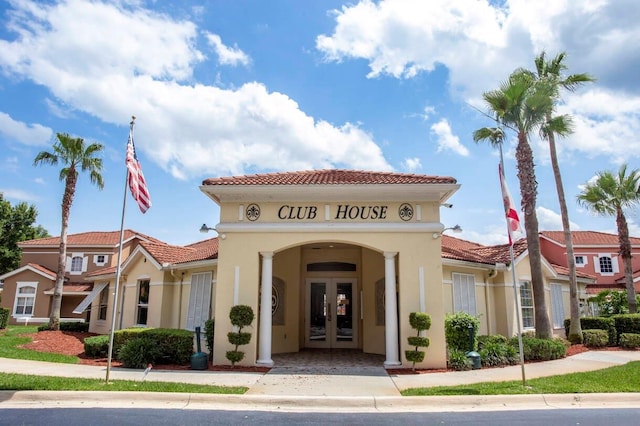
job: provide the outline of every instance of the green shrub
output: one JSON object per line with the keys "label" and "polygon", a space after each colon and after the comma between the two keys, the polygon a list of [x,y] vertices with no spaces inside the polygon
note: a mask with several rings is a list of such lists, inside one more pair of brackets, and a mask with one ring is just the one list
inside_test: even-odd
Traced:
{"label": "green shrub", "polygon": [[461,350],[454,350],[449,351],[448,362],[448,367],[457,371],[464,371],[472,369],[472,360],[467,357],[465,352]]}
{"label": "green shrub", "polygon": [[512,346],[507,343],[505,338],[505,342],[488,341],[482,345],[482,347],[479,351],[481,361],[483,366],[492,367],[514,365],[518,363],[519,359],[517,350]]}
{"label": "green shrub", "polygon": [[156,343],[159,355],[156,361],[159,363],[172,364],[188,364],[193,353],[193,334],[191,331],[179,329],[152,328],[144,330],[140,333],[140,337],[151,339]]}
{"label": "green shrub", "polygon": [[208,356],[210,362],[213,358],[214,335],[215,323],[215,319],[210,319],[205,322],[205,330],[206,344],[209,352]]}
{"label": "green shrub", "polygon": [[405,350],[405,357],[407,361],[412,362],[412,369],[415,370],[415,363],[424,361],[425,353],[426,352],[417,350],[422,347],[426,348],[430,345],[430,341],[428,337],[424,337],[420,336],[421,332],[428,330],[431,326],[431,318],[428,314],[420,312],[411,312],[409,316],[409,320],[410,326],[417,332],[416,336],[411,336],[407,337],[409,345],[415,348],[412,350]]}
{"label": "green shrub", "polygon": [[7,327],[10,313],[10,310],[7,308],[0,308],[0,329],[4,329]]}
{"label": "green shrub", "polygon": [[478,341],[478,351],[481,351],[485,345],[490,344],[508,344],[508,338],[502,335],[497,334],[495,335],[483,335],[477,337]]}
{"label": "green shrub", "polygon": [[[601,316],[599,317],[580,317],[581,327],[584,333],[585,330],[598,329],[607,331],[608,337],[608,346],[615,346],[617,343],[617,334],[614,318]],[[565,335],[569,335],[570,319],[565,319],[564,323],[565,331]]]}
{"label": "green shrub", "polygon": [[[522,338],[523,346],[523,356],[526,361],[545,361],[557,359],[564,357],[566,354],[566,348],[564,343],[558,339],[542,339],[523,334]],[[518,337],[514,337],[509,340],[509,344],[515,348],[519,348]]]}
{"label": "green shrub", "polygon": [[84,343],[84,349],[85,355],[89,358],[103,358],[108,356],[109,339],[109,335],[99,335],[85,338]]}
{"label": "green shrub", "polygon": [[603,330],[593,329],[583,330],[583,341],[585,345],[590,348],[599,348],[607,346],[608,342],[608,335],[607,331]]}
{"label": "green shrub", "polygon": [[79,332],[88,332],[89,328],[89,323],[87,322],[61,322],[60,325],[60,331]]}
{"label": "green shrub", "polygon": [[640,334],[640,314],[621,314],[619,315],[615,315],[611,318],[614,320],[616,333],[619,336],[624,333]]}
{"label": "green shrub", "polygon": [[464,353],[477,350],[477,332],[479,328],[479,318],[463,312],[447,315],[445,319],[445,335],[447,346],[450,351],[458,350]]}
{"label": "green shrub", "polygon": [[620,338],[619,345],[624,348],[629,349],[636,349],[640,348],[640,334],[630,333],[621,333]]}
{"label": "green shrub", "polygon": [[140,337],[140,333],[149,329],[136,327],[137,328],[130,328],[118,330],[114,332],[113,344],[113,348],[112,352],[114,357],[118,359],[120,349],[130,341]]}
{"label": "green shrub", "polygon": [[124,368],[145,368],[150,364],[154,364],[160,355],[155,341],[147,337],[140,337],[127,342],[120,350],[117,357],[122,361]]}
{"label": "green shrub", "polygon": [[245,305],[236,305],[231,308],[229,316],[232,325],[238,327],[238,331],[228,333],[228,341],[235,346],[234,350],[226,352],[226,358],[231,362],[233,366],[244,358],[244,353],[238,350],[238,346],[248,344],[251,337],[251,333],[243,333],[242,329],[247,326],[250,326],[254,318],[254,313],[252,307]]}

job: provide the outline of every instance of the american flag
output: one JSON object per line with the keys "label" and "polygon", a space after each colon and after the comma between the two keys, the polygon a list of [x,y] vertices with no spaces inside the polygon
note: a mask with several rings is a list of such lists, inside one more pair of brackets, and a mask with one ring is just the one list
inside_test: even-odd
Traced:
{"label": "american flag", "polygon": [[128,183],[133,197],[136,201],[142,213],[144,213],[151,207],[151,201],[146,182],[139,162],[136,155],[133,139],[133,130],[131,127],[127,147],[126,164],[128,171]]}
{"label": "american flag", "polygon": [[504,207],[508,230],[509,241],[509,245],[513,245],[513,232],[521,231],[520,225],[520,221],[512,199],[508,189],[507,185],[501,165],[499,165],[499,171],[502,195]]}

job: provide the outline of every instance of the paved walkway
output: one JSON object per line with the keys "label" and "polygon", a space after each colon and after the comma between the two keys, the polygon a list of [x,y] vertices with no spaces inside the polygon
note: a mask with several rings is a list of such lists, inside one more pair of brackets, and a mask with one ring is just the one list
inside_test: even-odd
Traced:
{"label": "paved walkway", "polygon": [[[246,386],[250,390],[243,395],[173,394],[126,393],[116,392],[0,392],[0,408],[36,406],[56,406],[103,407],[114,406],[180,408],[209,408],[305,411],[440,411],[462,409],[466,410],[540,408],[557,407],[561,408],[622,406],[640,408],[640,394],[590,394],[445,397],[400,397],[400,390],[415,387],[450,386],[491,381],[522,380],[522,367],[517,366],[456,372],[398,375],[388,375],[383,367],[320,367],[313,369],[306,367],[275,367],[268,373],[193,371],[172,371],[152,370],[145,376],[142,370],[111,368],[110,380],[159,381],[229,386]],[[530,379],[573,372],[590,371],[640,360],[640,351],[592,351],[559,360],[525,365],[525,379]],[[51,363],[0,358],[0,372],[67,377],[82,377],[105,379],[107,368],[83,365]]]}

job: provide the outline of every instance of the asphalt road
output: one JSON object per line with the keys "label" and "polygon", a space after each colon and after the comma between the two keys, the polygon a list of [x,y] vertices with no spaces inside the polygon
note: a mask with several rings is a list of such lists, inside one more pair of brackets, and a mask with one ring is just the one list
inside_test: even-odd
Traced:
{"label": "asphalt road", "polygon": [[599,426],[607,424],[636,425],[640,416],[640,409],[617,408],[589,409],[557,409],[509,411],[402,413],[302,413],[267,411],[187,410],[183,409],[79,408],[56,408],[36,409],[0,409],[0,425],[88,426],[141,425],[182,425],[186,426],[209,425],[358,425],[368,426],[401,424],[426,426],[433,425],[516,426],[520,425],[535,426],[566,426],[570,425],[589,426]]}

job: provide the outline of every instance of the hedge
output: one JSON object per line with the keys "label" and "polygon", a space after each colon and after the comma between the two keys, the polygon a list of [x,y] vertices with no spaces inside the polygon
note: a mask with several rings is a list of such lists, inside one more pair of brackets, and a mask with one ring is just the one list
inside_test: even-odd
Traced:
{"label": "hedge", "polygon": [[[582,317],[580,320],[583,332],[586,330],[605,330],[608,335],[608,346],[617,346],[617,337],[618,333],[616,327],[613,317]],[[570,324],[570,319],[565,319],[564,323],[565,331],[565,335],[568,336]]]}

